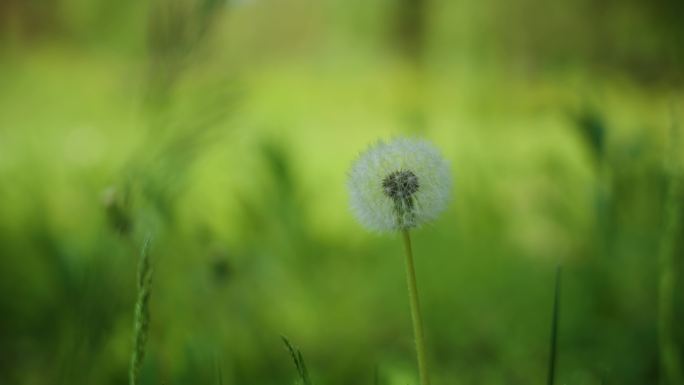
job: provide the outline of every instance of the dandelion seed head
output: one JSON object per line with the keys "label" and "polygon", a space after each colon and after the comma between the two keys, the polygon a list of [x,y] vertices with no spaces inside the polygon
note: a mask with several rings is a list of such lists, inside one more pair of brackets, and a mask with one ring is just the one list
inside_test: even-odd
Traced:
{"label": "dandelion seed head", "polygon": [[434,220],[443,212],[447,205],[452,184],[449,166],[436,148],[426,141],[417,139],[399,138],[386,142],[380,141],[361,154],[350,169],[348,182],[351,210],[362,225],[370,230],[378,232],[387,232],[414,228]]}

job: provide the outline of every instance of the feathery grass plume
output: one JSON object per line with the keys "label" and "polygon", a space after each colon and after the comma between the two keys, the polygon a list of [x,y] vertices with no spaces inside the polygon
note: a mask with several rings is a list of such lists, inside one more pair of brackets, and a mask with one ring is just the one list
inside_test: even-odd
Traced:
{"label": "feathery grass plume", "polygon": [[378,232],[401,232],[403,236],[407,282],[420,380],[421,385],[430,385],[427,367],[427,359],[411,241],[409,231],[433,220],[446,208],[452,184],[448,163],[442,157],[438,150],[425,140],[398,138],[386,143],[381,141],[370,148],[357,159],[350,171],[348,183],[352,211],[361,223],[370,230]]}
{"label": "feathery grass plume", "polygon": [[660,270],[659,283],[659,302],[658,327],[660,355],[660,365],[662,384],[671,385],[684,383],[684,374],[681,366],[682,356],[676,342],[676,327],[674,303],[675,297],[677,262],[676,247],[682,224],[681,216],[682,206],[682,169],[681,160],[677,158],[678,153],[677,146],[679,139],[677,129],[677,125],[673,123],[670,136],[670,147],[666,167],[669,175],[667,195],[664,210],[665,221],[660,242],[659,259]]}
{"label": "feathery grass plume", "polygon": [[297,347],[293,346],[290,342],[285,336],[281,336],[281,337],[289,352],[292,358],[299,376],[300,384],[307,385],[312,385],[301,351]]}
{"label": "feathery grass plume", "polygon": [[150,317],[149,307],[150,293],[152,277],[152,270],[150,262],[149,250],[152,237],[146,236],[142,249],[138,273],[137,287],[138,291],[134,319],[134,328],[133,349],[129,374],[130,385],[137,385],[140,371],[146,352],[146,343],[148,338]]}
{"label": "feathery grass plume", "polygon": [[562,269],[560,264],[556,267],[554,291],[554,300],[553,304],[551,328],[550,345],[549,361],[547,383],[549,385],[553,385],[555,381],[555,371],[557,359],[557,347],[558,325],[559,320],[560,298],[561,268]]}

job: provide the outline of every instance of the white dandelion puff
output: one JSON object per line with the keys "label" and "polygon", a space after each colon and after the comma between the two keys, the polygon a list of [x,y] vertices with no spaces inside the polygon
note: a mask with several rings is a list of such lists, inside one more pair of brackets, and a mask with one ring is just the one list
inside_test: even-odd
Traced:
{"label": "white dandelion puff", "polygon": [[420,385],[430,385],[429,372],[427,366],[427,352],[418,297],[418,290],[410,234],[410,230],[435,219],[446,208],[452,184],[449,167],[436,148],[426,141],[414,139],[400,138],[387,142],[379,142],[371,147],[358,158],[350,170],[348,183],[351,209],[362,225],[373,231],[382,232],[398,231],[402,233],[405,249],[407,282],[420,381]]}
{"label": "white dandelion puff", "polygon": [[417,227],[434,220],[445,210],[448,202],[452,183],[449,166],[438,150],[426,140],[399,138],[386,142],[381,141],[372,146],[359,157],[353,165],[349,173],[348,186],[352,211],[362,225],[372,231],[383,232],[406,230]]}

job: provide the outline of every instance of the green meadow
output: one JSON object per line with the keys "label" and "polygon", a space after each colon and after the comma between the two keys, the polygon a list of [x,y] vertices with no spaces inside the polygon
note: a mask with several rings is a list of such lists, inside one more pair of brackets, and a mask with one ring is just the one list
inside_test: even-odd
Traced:
{"label": "green meadow", "polygon": [[[307,1],[303,0],[158,0],[152,1],[12,0],[0,4],[0,385],[128,384],[133,385],[216,384],[265,385],[418,385],[418,378],[400,234],[372,234],[357,222],[349,209],[348,171],[361,152],[380,139],[407,137],[428,139],[450,164],[453,182],[448,209],[435,221],[411,231],[430,372],[435,385],[684,385],[684,31],[680,1],[488,0]],[[556,267],[562,271],[556,293]]]}

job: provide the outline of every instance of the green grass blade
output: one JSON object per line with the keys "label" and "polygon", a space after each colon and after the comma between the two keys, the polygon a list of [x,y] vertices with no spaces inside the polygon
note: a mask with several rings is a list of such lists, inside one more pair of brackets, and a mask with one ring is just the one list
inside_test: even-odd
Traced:
{"label": "green grass blade", "polygon": [[679,129],[675,111],[672,111],[673,121],[670,134],[670,147],[667,157],[666,169],[668,176],[667,196],[664,207],[664,220],[659,252],[658,313],[658,325],[659,351],[661,384],[684,384],[684,374],[682,370],[682,354],[676,341],[677,329],[676,300],[678,261],[677,246],[682,225],[681,213],[682,209],[682,194],[683,190],[682,179],[682,167],[677,148],[679,141]]}
{"label": "green grass blade", "polygon": [[560,297],[561,267],[560,263],[556,268],[555,279],[554,300],[552,314],[551,332],[550,341],[550,349],[548,367],[548,372],[547,385],[553,385],[555,381],[555,376],[557,356],[557,346],[558,324],[559,317]]}
{"label": "green grass blade", "polygon": [[290,342],[285,336],[281,336],[281,337],[289,352],[292,358],[302,384],[307,385],[312,385],[312,381],[310,379],[301,351]]}

